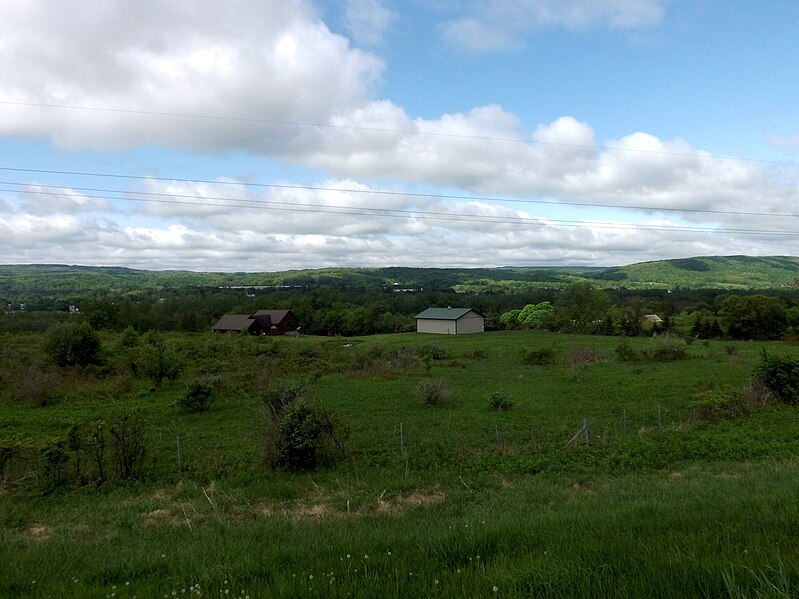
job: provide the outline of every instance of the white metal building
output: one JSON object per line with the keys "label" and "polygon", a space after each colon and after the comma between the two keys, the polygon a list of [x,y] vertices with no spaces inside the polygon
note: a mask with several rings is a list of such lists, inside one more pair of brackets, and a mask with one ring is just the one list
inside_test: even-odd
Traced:
{"label": "white metal building", "polygon": [[416,316],[417,332],[444,334],[460,334],[484,332],[485,316],[469,308],[429,308]]}

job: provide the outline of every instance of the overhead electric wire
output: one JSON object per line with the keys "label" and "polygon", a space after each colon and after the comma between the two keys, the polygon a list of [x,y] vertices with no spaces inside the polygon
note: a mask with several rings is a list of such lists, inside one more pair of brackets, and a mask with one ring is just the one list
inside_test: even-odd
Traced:
{"label": "overhead electric wire", "polygon": [[[330,213],[350,215],[484,223],[517,224],[536,226],[557,225],[567,227],[668,231],[674,232],[793,236],[799,233],[792,231],[768,229],[746,229],[647,224],[553,219],[542,217],[518,217],[446,212],[291,202],[260,199],[235,198],[182,194],[50,185],[28,182],[0,181],[0,184],[24,187],[29,189],[0,189],[6,192],[60,196],[212,207],[241,208],[295,212]],[[495,202],[643,211],[755,217],[798,218],[799,213],[778,213],[596,203],[504,197],[429,193],[284,184],[210,180],[27,168],[0,166],[0,171],[83,177],[216,185],[321,192],[328,192],[478,202]],[[37,107],[107,112],[176,118],[191,118],[308,127],[357,130],[365,131],[569,147],[710,159],[732,160],[795,167],[799,162],[758,159],[735,156],[718,156],[703,154],[554,142],[439,132],[303,122],[218,115],[196,114],[25,102],[0,101],[0,105]],[[30,186],[123,195],[86,195],[30,190]]]}
{"label": "overhead electric wire", "polygon": [[[317,191],[419,198],[434,198],[448,200],[463,200],[481,202],[494,202],[532,204],[597,208],[606,208],[653,212],[669,212],[734,216],[750,216],[799,218],[799,213],[771,213],[747,211],[736,211],[658,206],[639,206],[624,204],[608,204],[575,202],[555,200],[539,200],[528,198],[447,194],[332,187],[289,184],[282,184],[181,178],[89,172],[21,168],[0,166],[0,171],[23,172],[87,177],[182,183],[202,184],[311,191]],[[106,194],[109,190],[60,185],[51,187],[67,187],[78,190],[98,191]],[[38,183],[23,183],[0,181],[0,184],[48,186]]]}
{"label": "overhead electric wire", "polygon": [[[306,204],[237,198],[210,198],[203,196],[132,191],[134,192],[111,190],[117,193],[132,193],[145,197],[93,196],[64,192],[25,190],[25,193],[49,196],[142,202],[177,205],[212,207],[237,208],[323,214],[338,214],[360,216],[368,216],[490,224],[501,224],[543,227],[555,224],[563,227],[657,231],[666,231],[682,233],[730,233],[746,235],[797,236],[799,232],[793,231],[762,229],[747,229],[704,227],[692,227],[681,225],[654,225],[634,223],[621,223],[602,221],[578,221],[544,218],[533,218],[456,213],[344,206],[327,204]],[[173,197],[202,201],[182,201],[167,199]],[[0,192],[18,192],[19,190],[0,188]]]}
{"label": "overhead electric wire", "polygon": [[717,160],[724,160],[768,164],[794,167],[799,166],[799,161],[762,159],[738,156],[702,154],[638,148],[626,148],[606,145],[598,146],[594,145],[546,141],[532,139],[510,138],[418,130],[325,123],[321,123],[260,118],[161,111],[152,111],[93,106],[12,101],[0,101],[0,105],[31,107],[138,115],[253,123],[275,125],[374,132],[436,137],[503,142],[548,146],[580,148],[584,149],[675,156]]}

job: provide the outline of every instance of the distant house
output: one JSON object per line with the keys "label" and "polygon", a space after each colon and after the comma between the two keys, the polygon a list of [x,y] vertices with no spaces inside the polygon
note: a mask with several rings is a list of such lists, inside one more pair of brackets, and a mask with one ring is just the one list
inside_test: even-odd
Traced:
{"label": "distant house", "polygon": [[662,323],[662,319],[659,315],[655,314],[647,314],[640,317],[640,321],[642,324],[649,325],[660,324]]}
{"label": "distant house", "polygon": [[298,319],[290,310],[259,310],[254,315],[226,314],[213,326],[212,331],[220,333],[248,333],[254,335],[275,335],[298,334],[300,329]]}
{"label": "distant house", "polygon": [[484,332],[485,316],[469,308],[429,308],[416,316],[417,332],[444,334],[460,334]]}

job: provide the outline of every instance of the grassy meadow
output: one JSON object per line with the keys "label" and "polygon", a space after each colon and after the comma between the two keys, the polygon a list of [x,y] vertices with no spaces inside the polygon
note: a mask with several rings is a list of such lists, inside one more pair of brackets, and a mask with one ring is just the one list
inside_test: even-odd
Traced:
{"label": "grassy meadow", "polygon": [[[273,597],[790,597],[799,595],[799,417],[796,406],[749,401],[730,412],[719,398],[754,396],[751,379],[764,351],[796,357],[797,347],[781,343],[699,341],[686,345],[684,360],[657,361],[657,339],[634,338],[622,343],[638,360],[619,360],[620,338],[517,331],[453,337],[405,334],[352,338],[261,338],[199,334],[165,335],[182,368],[178,377],[158,384],[127,369],[119,335],[104,335],[105,365],[81,370],[45,368],[42,335],[6,335],[0,338],[0,449],[14,440],[28,452],[3,464],[0,492],[0,597],[167,597],[178,596]],[[298,383],[341,422],[343,452],[331,450],[331,462],[309,472],[286,472],[265,466],[264,394],[273,388]],[[45,471],[36,455],[76,424],[111,420],[135,413],[147,422],[144,465],[132,480],[85,481],[69,474],[80,465],[66,460],[58,477]],[[212,375],[219,389],[208,412],[186,413],[178,407],[190,380]],[[439,384],[441,402],[424,403],[416,396],[425,381]],[[510,408],[497,412],[486,399],[494,391],[513,402]]]}

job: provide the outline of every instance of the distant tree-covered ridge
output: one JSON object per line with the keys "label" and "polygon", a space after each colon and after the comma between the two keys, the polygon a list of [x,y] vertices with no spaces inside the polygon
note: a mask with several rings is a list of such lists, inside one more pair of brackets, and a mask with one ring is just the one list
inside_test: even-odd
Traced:
{"label": "distant tree-covered ridge", "polygon": [[563,288],[577,281],[588,280],[597,288],[649,289],[653,288],[726,289],[772,289],[794,284],[799,278],[799,257],[782,257],[714,256],[637,263],[625,266],[589,267],[416,268],[408,267],[366,268],[328,268],[270,272],[237,272],[233,273],[141,270],[119,267],[96,267],[57,265],[0,265],[0,300],[33,293],[58,292],[64,294],[95,291],[116,292],[137,292],[192,287],[240,287],[257,286],[287,288],[328,286],[340,289],[367,288],[394,288],[397,292],[412,290],[438,291],[447,290],[469,293],[526,291],[543,288]]}

